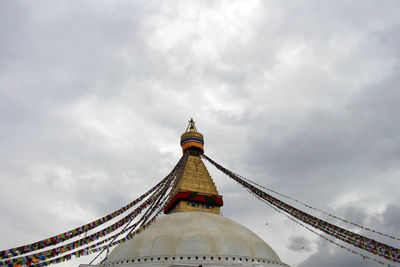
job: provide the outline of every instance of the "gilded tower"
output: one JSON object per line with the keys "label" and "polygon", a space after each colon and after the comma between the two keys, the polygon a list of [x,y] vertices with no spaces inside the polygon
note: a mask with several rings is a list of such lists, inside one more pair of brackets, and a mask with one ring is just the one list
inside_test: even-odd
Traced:
{"label": "gilded tower", "polygon": [[191,118],[185,132],[181,136],[181,145],[183,153],[188,153],[188,158],[180,177],[177,177],[172,190],[169,202],[164,211],[167,214],[181,212],[207,212],[216,214],[220,214],[220,208],[223,204],[222,196],[219,195],[216,187],[209,173],[200,156],[200,155],[204,153],[204,138],[202,134],[197,131],[194,121]]}

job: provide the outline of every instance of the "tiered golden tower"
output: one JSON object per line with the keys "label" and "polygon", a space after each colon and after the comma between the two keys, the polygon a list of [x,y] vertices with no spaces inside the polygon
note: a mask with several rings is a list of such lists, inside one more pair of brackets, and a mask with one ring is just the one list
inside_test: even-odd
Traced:
{"label": "tiered golden tower", "polygon": [[171,192],[171,197],[164,211],[166,214],[180,212],[207,212],[216,214],[220,214],[220,208],[223,204],[222,196],[219,195],[216,187],[202,160],[201,161],[200,155],[204,153],[204,139],[202,134],[197,131],[194,121],[191,119],[187,128],[181,137],[181,144],[183,152],[189,154],[186,164],[181,175],[176,179]]}

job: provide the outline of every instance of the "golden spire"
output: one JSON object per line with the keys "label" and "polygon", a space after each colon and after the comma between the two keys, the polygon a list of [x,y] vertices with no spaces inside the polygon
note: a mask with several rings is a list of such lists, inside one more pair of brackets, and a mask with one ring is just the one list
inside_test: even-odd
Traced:
{"label": "golden spire", "polygon": [[177,177],[172,189],[170,201],[165,209],[165,213],[186,212],[207,212],[216,214],[220,214],[220,206],[223,206],[222,196],[218,195],[217,189],[206,167],[200,157],[200,155],[204,153],[204,139],[202,134],[198,132],[193,119],[191,119],[185,131],[181,137],[181,144],[183,153],[187,152],[189,155],[186,164],[180,177]]}

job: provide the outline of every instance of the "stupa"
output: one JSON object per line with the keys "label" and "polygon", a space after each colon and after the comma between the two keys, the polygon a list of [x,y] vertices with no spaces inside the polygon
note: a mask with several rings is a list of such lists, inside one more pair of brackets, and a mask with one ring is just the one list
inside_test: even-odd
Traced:
{"label": "stupa", "polygon": [[145,266],[152,267],[195,266],[199,267],[208,266],[258,266],[262,267],[283,266],[290,267],[282,262],[274,250],[256,234],[242,225],[221,215],[220,208],[223,204],[223,198],[219,194],[215,185],[200,156],[204,151],[204,139],[202,134],[197,131],[194,121],[191,119],[187,128],[181,137],[182,150],[189,153],[188,159],[181,175],[176,179],[171,192],[169,201],[164,210],[165,215],[147,229],[132,239],[114,248],[102,264],[104,266]]}

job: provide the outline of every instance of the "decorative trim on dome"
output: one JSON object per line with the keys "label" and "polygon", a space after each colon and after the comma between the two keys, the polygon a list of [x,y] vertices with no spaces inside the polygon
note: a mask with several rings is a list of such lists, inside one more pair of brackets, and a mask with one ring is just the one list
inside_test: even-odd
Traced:
{"label": "decorative trim on dome", "polygon": [[278,266],[291,267],[286,264],[276,260],[263,258],[249,257],[239,255],[235,256],[229,255],[230,256],[220,255],[215,256],[205,255],[177,255],[173,256],[167,255],[169,256],[154,256],[140,257],[128,259],[112,261],[106,261],[103,266],[158,266],[157,263],[159,263],[159,266],[191,266],[195,267],[200,266],[208,266],[212,263],[212,266],[251,266],[248,264],[252,264],[257,266],[264,267]]}

